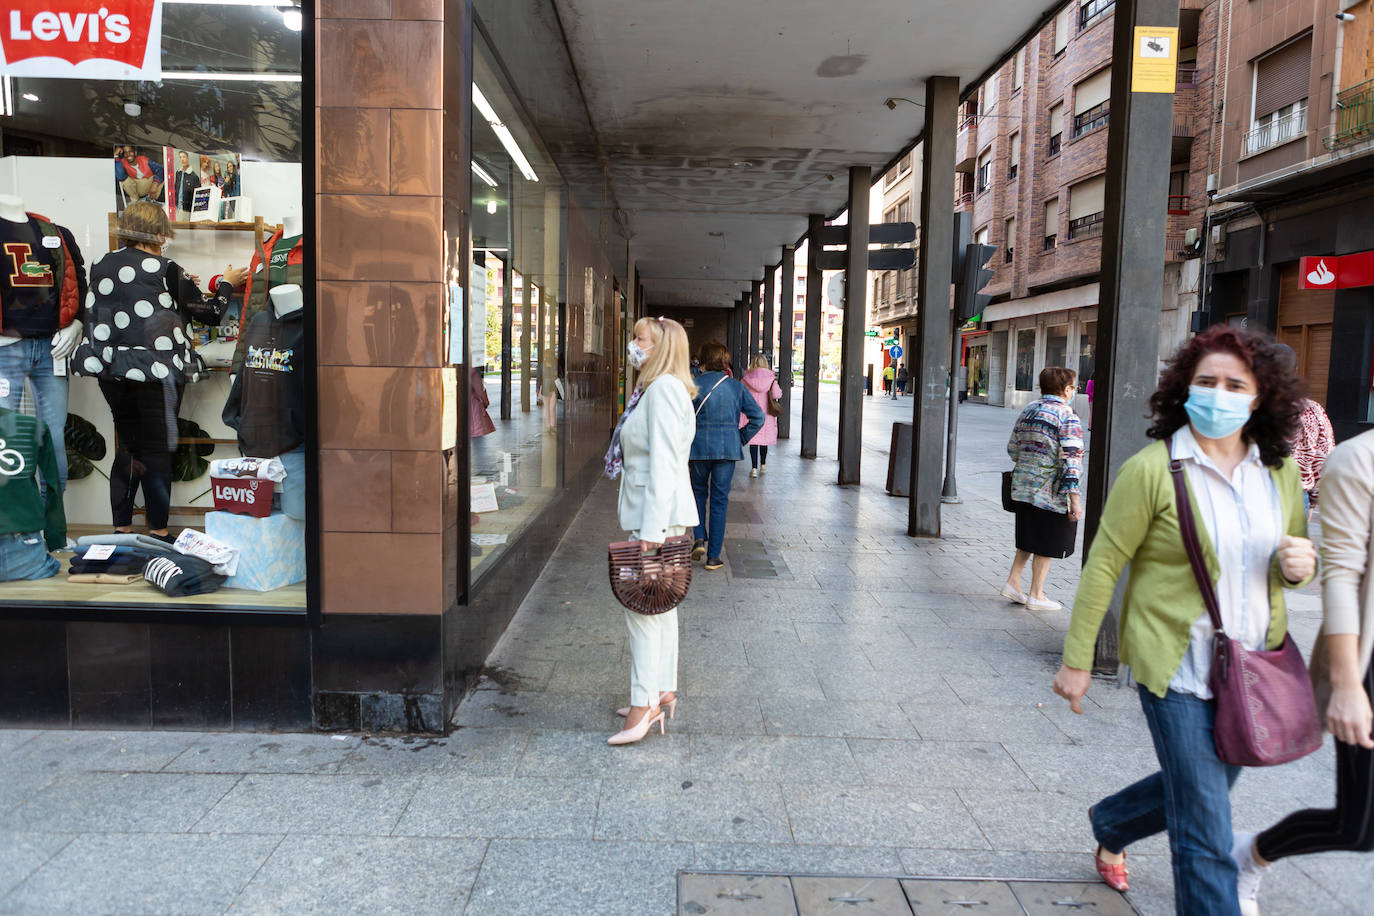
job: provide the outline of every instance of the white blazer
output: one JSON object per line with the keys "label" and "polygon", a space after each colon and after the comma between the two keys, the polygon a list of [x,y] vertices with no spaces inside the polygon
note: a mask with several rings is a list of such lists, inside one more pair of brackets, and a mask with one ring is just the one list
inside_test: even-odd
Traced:
{"label": "white blazer", "polygon": [[650,384],[622,428],[623,474],[619,494],[618,515],[621,528],[631,532],[638,531],[641,539],[662,543],[671,527],[693,527],[699,522],[688,469],[688,460],[695,433],[695,413],[685,385],[674,376],[661,376]]}

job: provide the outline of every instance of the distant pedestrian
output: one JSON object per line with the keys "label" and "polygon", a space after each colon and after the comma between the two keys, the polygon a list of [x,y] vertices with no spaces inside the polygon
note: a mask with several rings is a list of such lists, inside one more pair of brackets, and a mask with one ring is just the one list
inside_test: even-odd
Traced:
{"label": "distant pedestrian", "polygon": [[[750,478],[756,478],[766,472],[768,446],[777,444],[778,420],[768,409],[769,401],[781,399],[781,389],[765,355],[758,355],[751,362],[751,367],[741,380],[765,416],[762,428],[748,441],[751,463]],[[748,415],[740,414],[739,422],[740,428],[746,428],[750,421]]]}
{"label": "distant pedestrian", "polygon": [[1092,415],[1094,399],[1094,394],[1095,384],[1094,379],[1091,375],[1087,381],[1085,391],[1088,400],[1089,412],[1086,425],[1089,430],[1091,429]]}
{"label": "distant pedestrian", "polygon": [[[764,426],[764,412],[742,384],[729,375],[729,350],[722,344],[710,341],[699,351],[703,372],[697,380],[695,436],[691,445],[689,468],[698,516],[692,553],[693,560],[705,560],[705,570],[720,570],[728,503],[736,462],[743,458],[743,443],[749,441]],[[741,429],[738,421],[742,413],[748,417],[748,424]]]}
{"label": "distant pedestrian", "polygon": [[1131,666],[1161,770],[1092,805],[1088,812],[1097,847],[1094,864],[1106,883],[1118,890],[1127,890],[1126,847],[1166,829],[1170,837],[1176,913],[1230,916],[1239,913],[1229,791],[1241,769],[1219,760],[1212,735],[1217,710],[1210,683],[1214,631],[1182,539],[1171,466],[1176,461],[1185,477],[1206,568],[1212,572],[1225,631],[1248,650],[1277,649],[1288,631],[1283,589],[1302,587],[1314,576],[1316,557],[1303,515],[1299,471],[1289,454],[1288,436],[1300,412],[1296,379],[1282,368],[1280,353],[1269,337],[1225,325],[1212,327],[1183,345],[1167,365],[1150,403],[1154,419],[1146,435],[1157,440],[1125,461],[1110,492],[1080,582],[1054,690],[1078,713],[1090,685],[1096,638],[1123,569],[1130,567],[1118,627],[1119,658]]}
{"label": "distant pedestrian", "polygon": [[[1048,598],[1043,591],[1051,559],[1066,559],[1074,550],[1078,522],[1082,515],[1080,487],[1083,439],[1081,421],[1070,405],[1075,391],[1075,371],[1060,367],[1045,367],[1039,377],[1041,397],[1027,406],[1018,417],[1006,448],[1015,465],[1012,478],[1012,498],[1015,509],[1015,556],[1002,595],[1035,611],[1061,611],[1063,605]],[[1023,594],[1020,584],[1027,560],[1031,560],[1032,574],[1030,591]]]}
{"label": "distant pedestrian", "polygon": [[909,373],[906,364],[902,363],[897,370],[896,378],[897,392],[899,396],[905,395],[909,379]]}
{"label": "distant pedestrian", "polygon": [[883,391],[885,396],[891,396],[894,387],[895,379],[895,370],[892,364],[889,363],[882,371],[882,377]]}
{"label": "distant pedestrian", "polygon": [[[1319,486],[1327,456],[1335,446],[1334,433],[1328,417],[1321,405],[1305,396],[1301,401],[1302,410],[1295,438],[1291,440],[1293,456],[1299,467],[1301,474],[1305,507],[1309,517],[1319,498]],[[1278,344],[1287,371],[1295,375],[1298,363],[1296,352],[1287,344]]]}
{"label": "distant pedestrian", "polygon": [[[697,520],[687,465],[694,429],[691,399],[696,390],[688,365],[689,345],[683,326],[671,319],[643,318],[634,325],[635,335],[627,347],[630,364],[638,370],[637,386],[614,433],[606,459],[607,474],[614,478],[623,468],[618,505],[619,524],[648,552],[660,548],[667,538],[684,534]],[[626,716],[625,729],[607,739],[612,746],[641,741],[656,722],[663,730],[662,704],[675,711],[679,636],[677,608],[658,615],[644,615],[625,609],[631,657],[631,706],[618,712]]]}

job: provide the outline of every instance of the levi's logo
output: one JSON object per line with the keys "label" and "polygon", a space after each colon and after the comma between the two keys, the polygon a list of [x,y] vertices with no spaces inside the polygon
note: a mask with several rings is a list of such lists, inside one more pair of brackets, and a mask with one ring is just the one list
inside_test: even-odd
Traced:
{"label": "levi's logo", "polygon": [[216,483],[213,496],[219,499],[251,505],[255,503],[258,486],[258,480],[251,480],[242,485],[232,486]]}
{"label": "levi's logo", "polygon": [[4,20],[0,24],[0,46],[6,66],[37,58],[54,58],[75,65],[88,61],[107,61],[135,68],[143,67],[150,35],[156,31],[160,38],[160,26],[154,31],[154,15],[161,10],[158,0],[7,0]]}

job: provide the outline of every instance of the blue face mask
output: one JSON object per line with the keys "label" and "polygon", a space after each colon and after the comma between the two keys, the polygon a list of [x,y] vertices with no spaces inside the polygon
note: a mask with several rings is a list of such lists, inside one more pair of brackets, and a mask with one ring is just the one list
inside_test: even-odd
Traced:
{"label": "blue face mask", "polygon": [[1208,439],[1222,439],[1240,430],[1250,418],[1252,412],[1251,403],[1253,399],[1251,395],[1198,386],[1190,386],[1188,398],[1184,407],[1197,433]]}

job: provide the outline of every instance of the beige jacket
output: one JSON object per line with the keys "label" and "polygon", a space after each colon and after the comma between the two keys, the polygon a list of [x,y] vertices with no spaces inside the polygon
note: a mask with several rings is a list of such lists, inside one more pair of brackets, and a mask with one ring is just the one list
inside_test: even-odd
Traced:
{"label": "beige jacket", "polygon": [[650,541],[662,542],[672,529],[695,527],[699,521],[688,469],[688,457],[695,432],[695,414],[686,387],[675,376],[660,376],[651,383],[621,429],[621,444],[623,451],[623,475],[619,492],[618,517],[622,528]]}
{"label": "beige jacket", "polygon": [[[1323,621],[1322,634],[1358,634],[1362,677],[1367,673],[1374,644],[1374,431],[1367,431],[1338,445],[1329,455],[1321,479]],[[1315,646],[1310,667],[1320,714],[1324,715],[1330,695],[1329,664],[1323,638],[1319,637]]]}

